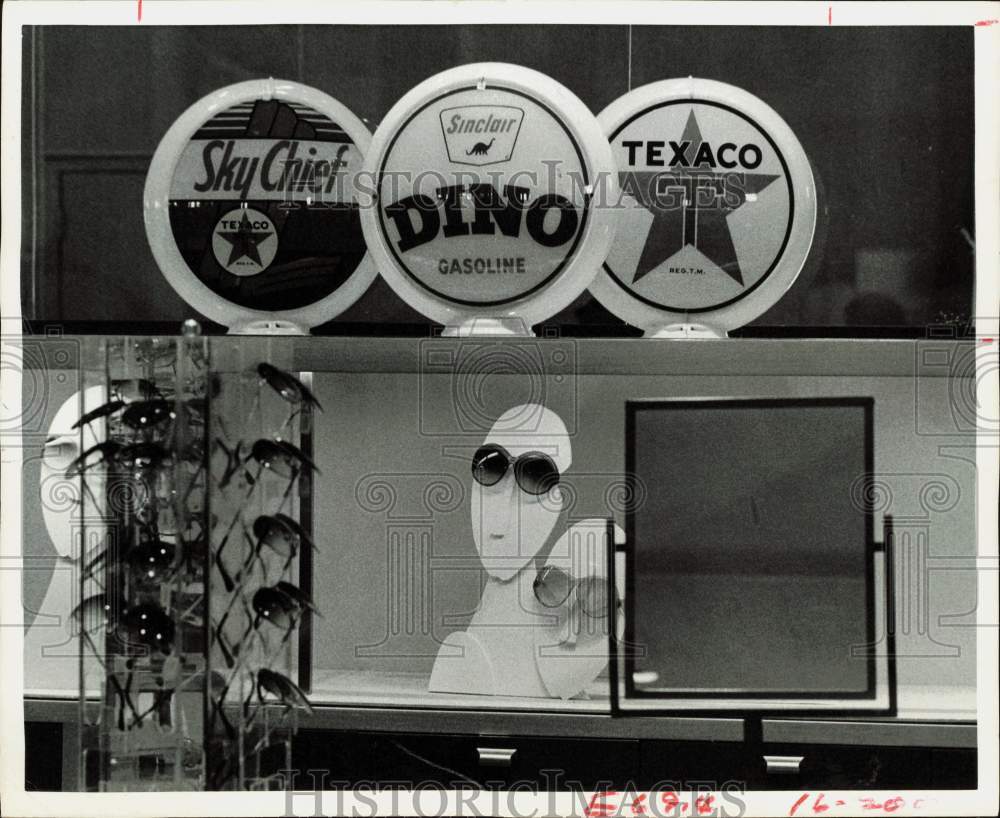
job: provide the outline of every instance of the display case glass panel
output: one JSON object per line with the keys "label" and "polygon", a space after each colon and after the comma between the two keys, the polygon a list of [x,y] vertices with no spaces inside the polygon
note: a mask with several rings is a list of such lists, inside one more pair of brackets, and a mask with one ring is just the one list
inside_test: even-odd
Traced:
{"label": "display case glass panel", "polygon": [[[476,546],[472,459],[501,415],[519,404],[539,403],[563,420],[571,461],[560,470],[561,507],[551,528],[519,568],[528,581],[507,611],[536,615],[532,582],[543,567],[560,557],[560,539],[577,525],[612,518],[617,525],[615,570],[621,615],[627,625],[626,559],[664,541],[641,529],[629,544],[624,531],[630,509],[648,504],[670,487],[653,483],[642,497],[628,491],[626,411],[627,401],[699,399],[872,402],[872,542],[883,542],[883,516],[896,517],[896,590],[909,587],[916,597],[896,608],[899,715],[949,720],[972,717],[975,706],[975,629],[961,626],[974,616],[975,573],[961,568],[975,555],[975,466],[961,452],[974,446],[971,344],[947,342],[767,342],[690,342],[547,339],[496,342],[471,339],[256,339],[210,339],[210,355],[226,363],[225,376],[255,383],[257,359],[268,360],[308,381],[321,408],[296,438],[319,467],[308,497],[298,497],[299,518],[312,529],[316,550],[303,550],[297,572],[300,586],[310,590],[322,615],[303,622],[296,648],[295,675],[315,704],[608,713],[611,706],[605,632],[593,629],[595,666],[579,696],[503,695],[431,690],[435,658],[448,638],[468,630],[491,579]],[[76,696],[75,650],[60,658],[59,645],[71,637],[60,630],[74,599],[51,596],[63,573],[56,541],[42,518],[51,500],[40,455],[24,459],[25,555],[34,569],[24,574],[25,605],[34,612],[26,635],[25,684],[30,696]],[[85,381],[94,383],[101,338],[66,338],[28,340],[24,412],[27,445],[37,440],[39,455],[59,405]],[[829,480],[857,470],[863,457],[854,415],[845,409],[844,441]],[[864,523],[842,504],[823,511],[824,536],[853,527],[852,548],[863,538]],[[759,638],[784,644],[788,621],[777,616]],[[713,427],[692,422],[685,437],[692,453]],[[874,561],[875,614],[884,609],[882,563]],[[823,434],[808,448],[818,456],[837,427],[824,417]],[[875,652],[884,654],[884,620],[875,615]],[[781,653],[790,678],[807,670]],[[855,566],[860,554],[846,548],[841,563]],[[525,639],[551,622],[537,615]],[[877,659],[876,687],[884,689],[884,663]],[[684,517],[664,520],[668,530],[680,532]],[[671,635],[679,628],[665,616],[661,632]],[[738,710],[746,699],[716,696]],[[745,456],[735,445],[726,447],[730,460]],[[916,570],[937,566],[922,584]],[[840,689],[855,688],[861,677],[850,676]],[[677,457],[664,459],[664,468],[681,467]],[[777,507],[760,505],[762,521]],[[636,560],[637,577],[651,567]]]}

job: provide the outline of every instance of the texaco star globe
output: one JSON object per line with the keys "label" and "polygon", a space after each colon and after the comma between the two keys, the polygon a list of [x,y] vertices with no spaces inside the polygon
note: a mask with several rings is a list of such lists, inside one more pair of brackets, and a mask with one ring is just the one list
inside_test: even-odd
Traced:
{"label": "texaco star globe", "polygon": [[793,284],[808,255],[816,222],[816,191],[809,162],[798,140],[780,116],[760,99],[736,87],[713,81],[690,78],[648,84],[616,100],[599,115],[618,166],[622,216],[614,243],[590,290],[598,300],[621,319],[654,333],[671,325],[697,324],[722,334],[748,323],[771,307]]}
{"label": "texaco star globe", "polygon": [[186,110],[165,134],[152,159],[144,192],[144,212],[147,235],[156,263],[175,290],[197,311],[237,332],[270,326],[302,331],[329,320],[359,299],[377,275],[366,249],[360,222],[358,179],[371,138],[365,125],[339,102],[312,87],[269,78],[234,84],[203,98]]}
{"label": "texaco star globe", "polygon": [[464,65],[432,77],[408,92],[389,112],[374,135],[367,163],[374,189],[374,206],[362,211],[365,238],[385,280],[409,305],[455,332],[478,325],[526,329],[562,309],[586,289],[611,244],[618,212],[603,206],[602,198],[618,195],[610,148],[595,118],[575,95],[547,76],[522,67],[498,63]]}

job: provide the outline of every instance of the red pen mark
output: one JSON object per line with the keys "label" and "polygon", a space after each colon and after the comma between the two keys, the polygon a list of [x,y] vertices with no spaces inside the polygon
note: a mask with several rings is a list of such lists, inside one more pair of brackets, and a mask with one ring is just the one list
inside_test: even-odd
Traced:
{"label": "red pen mark", "polygon": [[631,808],[632,815],[644,815],[646,814],[644,802],[647,796],[645,793],[641,794],[632,801]]}
{"label": "red pen mark", "polygon": [[615,805],[606,803],[605,799],[619,794],[615,791],[607,791],[605,792],[595,792],[584,812],[585,816],[598,816],[603,817],[612,815],[615,810]]}
{"label": "red pen mark", "polygon": [[697,811],[699,815],[706,815],[713,812],[712,806],[714,799],[714,795],[704,795],[697,797],[696,802]]}
{"label": "red pen mark", "polygon": [[138,0],[137,14],[138,18],[138,22],[140,22],[141,24],[142,14],[142,0]]}
{"label": "red pen mark", "polygon": [[992,343],[994,339],[992,338],[985,338],[981,340],[983,341],[982,342],[986,344],[990,344]]}
{"label": "red pen mark", "polygon": [[832,25],[832,6],[831,6],[829,7],[828,8],[828,25]]}
{"label": "red pen mark", "polygon": [[808,793],[804,793],[793,805],[790,810],[788,814],[790,816],[794,816],[799,806],[800,806],[806,801],[808,797]]}
{"label": "red pen mark", "polygon": [[842,800],[838,800],[834,803],[838,806],[845,805],[846,802]]}
{"label": "red pen mark", "polygon": [[990,19],[988,20],[983,20],[975,22],[975,26],[984,27],[993,25],[998,23],[1000,20],[994,19]]}

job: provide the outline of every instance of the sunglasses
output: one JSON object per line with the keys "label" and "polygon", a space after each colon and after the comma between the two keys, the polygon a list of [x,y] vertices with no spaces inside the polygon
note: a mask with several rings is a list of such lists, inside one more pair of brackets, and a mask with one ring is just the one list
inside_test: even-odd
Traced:
{"label": "sunglasses", "polygon": [[[303,708],[311,715],[314,711],[307,697],[296,683],[284,675],[266,668],[261,668],[256,671],[256,680],[243,703],[244,729],[248,729],[253,724],[260,710],[250,711],[251,701],[255,691],[261,705],[266,705],[265,693],[275,696],[286,708],[286,712],[295,708]],[[226,717],[222,703],[224,699],[223,694],[215,701],[215,711],[219,714],[231,737],[235,737],[235,729]],[[252,749],[250,755],[263,747],[269,739],[266,734]]]}
{"label": "sunglasses", "polygon": [[577,579],[563,569],[553,566],[545,566],[539,570],[533,583],[534,594],[539,603],[547,608],[557,608],[564,604],[575,590],[576,594],[575,601],[583,612],[589,616],[596,618],[607,616],[608,610],[607,584],[604,580],[594,577]]}
{"label": "sunglasses", "polygon": [[127,405],[125,401],[118,399],[114,399],[84,414],[72,425],[71,429],[76,429],[100,419],[107,417],[117,412]]}
{"label": "sunglasses", "polygon": [[69,479],[79,476],[92,467],[114,460],[122,449],[122,445],[114,441],[105,441],[96,444],[87,449],[71,462],[65,472],[65,477]]}
{"label": "sunglasses", "polygon": [[[112,388],[115,397],[107,402],[84,414],[72,425],[71,429],[76,429],[100,419],[111,416],[127,406],[138,405],[142,403],[158,403],[152,399],[156,396],[163,402],[159,392],[151,382],[144,379],[131,379],[123,381],[114,382]],[[132,423],[126,420],[126,424],[133,428]]]}
{"label": "sunglasses", "polygon": [[115,455],[115,460],[122,465],[137,471],[144,471],[158,468],[171,459],[171,453],[160,443],[150,441],[135,443],[121,447]]}
{"label": "sunglasses", "polygon": [[89,634],[102,629],[109,634],[116,631],[122,641],[158,650],[165,655],[171,652],[176,630],[174,622],[158,604],[146,603],[134,606],[116,618],[107,593],[98,593],[85,599],[73,609],[70,616],[78,622],[85,634]]}
{"label": "sunglasses", "polygon": [[315,550],[315,544],[299,523],[287,515],[280,513],[272,515],[262,515],[256,518],[253,524],[253,532],[259,543],[267,546],[280,555],[287,558],[296,556],[301,543]]}
{"label": "sunglasses", "polygon": [[123,614],[118,625],[118,632],[122,641],[161,652],[168,656],[172,651],[176,629],[173,621],[160,606],[152,603],[143,603],[130,609]]}
{"label": "sunglasses", "polygon": [[258,440],[252,445],[250,456],[258,463],[261,468],[271,471],[280,476],[290,478],[297,477],[303,470],[307,475],[313,471],[319,472],[314,462],[309,458],[296,446],[286,441],[263,438]]}
{"label": "sunglasses", "polygon": [[108,595],[102,592],[90,596],[82,600],[71,612],[70,617],[78,622],[83,632],[88,634],[102,629],[109,634],[112,628],[113,612]]}
{"label": "sunglasses", "polygon": [[512,465],[516,483],[525,492],[534,496],[542,496],[559,483],[559,471],[551,457],[541,452],[532,451],[513,458],[505,448],[496,444],[488,444],[479,448],[475,453],[472,460],[472,474],[477,483],[486,486],[494,486],[502,480]]}
{"label": "sunglasses", "polygon": [[284,581],[280,581],[273,586],[259,588],[255,593],[252,600],[252,606],[257,616],[257,623],[266,620],[286,631],[294,628],[298,616],[306,611],[318,612],[310,597],[296,586]]}
{"label": "sunglasses", "polygon": [[256,369],[260,377],[286,401],[294,405],[300,405],[313,407],[323,411],[322,407],[311,391],[298,379],[290,374],[283,371],[266,362],[261,362]]}
{"label": "sunglasses", "polygon": [[141,431],[153,428],[176,417],[173,407],[173,402],[158,398],[128,404],[122,414],[121,419],[124,424],[135,431]]}
{"label": "sunglasses", "polygon": [[218,551],[216,561],[228,592],[234,587],[236,582],[255,561],[259,562],[262,568],[267,571],[261,553],[262,548],[266,546],[285,559],[281,572],[287,569],[303,544],[315,550],[316,546],[300,524],[290,517],[280,512],[273,515],[260,515],[255,519],[252,527],[255,540],[250,540],[251,549],[250,553],[236,574],[235,578],[230,577],[218,557]]}
{"label": "sunglasses", "polygon": [[126,561],[133,572],[139,584],[153,584],[161,582],[170,577],[174,572],[175,568],[176,546],[172,543],[158,539],[149,539],[136,545],[130,549],[126,556]]}
{"label": "sunglasses", "polygon": [[65,475],[68,479],[80,475],[87,470],[103,463],[115,462],[123,466],[140,471],[157,468],[170,459],[171,455],[161,444],[154,442],[141,442],[124,446],[114,441],[104,441],[91,447],[78,456],[66,469]]}
{"label": "sunglasses", "polygon": [[301,707],[311,714],[313,713],[312,705],[299,686],[286,676],[266,668],[261,668],[257,671],[256,688],[257,694],[261,704],[265,703],[264,693],[273,695],[288,708]]}

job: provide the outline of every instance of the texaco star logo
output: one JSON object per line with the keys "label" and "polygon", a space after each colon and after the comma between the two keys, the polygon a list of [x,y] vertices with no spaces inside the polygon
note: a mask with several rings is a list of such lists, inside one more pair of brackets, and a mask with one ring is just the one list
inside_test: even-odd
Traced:
{"label": "texaco star logo", "polygon": [[624,124],[610,139],[619,159],[621,189],[627,196],[623,222],[605,267],[622,287],[649,305],[680,312],[710,311],[743,298],[765,279],[780,258],[791,224],[792,190],[785,163],[769,136],[747,117],[726,106],[694,100],[683,100],[646,110]]}
{"label": "texaco star logo", "polygon": [[771,174],[719,172],[709,167],[707,158],[697,159],[705,155],[704,146],[710,145],[703,140],[694,111],[691,111],[679,145],[678,170],[669,172],[636,172],[621,174],[621,187],[655,216],[631,283],[636,283],[662,263],[671,259],[687,245],[697,249],[742,287],[744,281],[726,216],[747,203],[748,195],[753,198],[779,177]]}
{"label": "texaco star logo", "polygon": [[216,225],[212,239],[213,252],[219,264],[230,273],[239,276],[250,276],[262,272],[272,263],[278,248],[277,234],[273,222],[264,212],[251,208],[237,208],[226,213]]}

